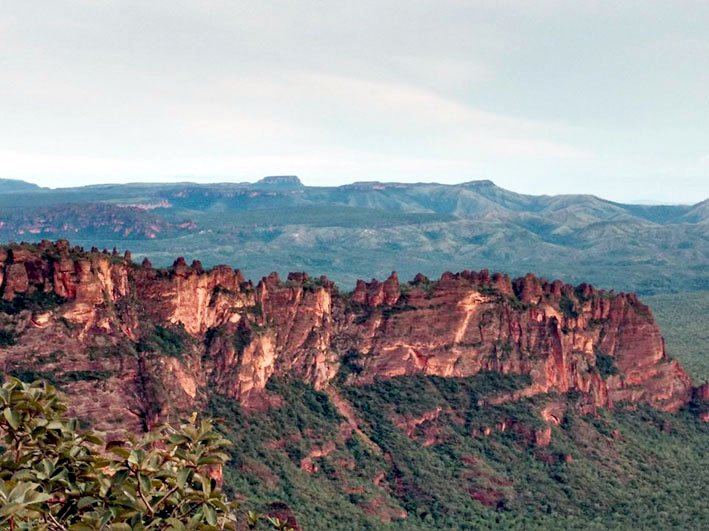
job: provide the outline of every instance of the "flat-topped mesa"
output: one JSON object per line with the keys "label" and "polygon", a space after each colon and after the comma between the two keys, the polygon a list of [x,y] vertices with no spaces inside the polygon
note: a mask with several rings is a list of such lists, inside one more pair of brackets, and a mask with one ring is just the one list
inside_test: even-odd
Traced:
{"label": "flat-topped mesa", "polygon": [[[385,281],[358,282],[352,294],[341,294],[326,276],[315,279],[302,272],[290,273],[285,282],[274,272],[254,285],[229,265],[205,269],[200,262],[178,258],[169,269],[155,269],[146,258],[141,266],[115,253],[86,252],[62,242],[0,247],[0,293],[6,302],[55,293],[55,307],[25,310],[33,314],[14,345],[0,350],[0,364],[22,367],[41,343],[73,350],[72,358],[94,369],[101,364],[90,357],[97,345],[127,345],[141,356],[120,363],[114,378],[125,378],[121,371],[147,356],[136,369],[142,376],[120,384],[106,400],[124,399],[126,407],[154,412],[176,407],[189,409],[212,389],[248,404],[261,403],[269,396],[265,386],[272,375],[295,377],[321,389],[333,384],[364,385],[377,379],[418,374],[463,378],[484,371],[529,375],[529,387],[495,400],[503,401],[543,393],[581,392],[589,407],[644,402],[661,409],[676,410],[691,400],[691,382],[678,363],[667,358],[661,333],[648,307],[639,302],[635,295],[600,291],[585,283],[575,287],[558,281],[550,282],[530,274],[518,279],[487,271],[446,272],[435,282],[420,274],[403,285],[394,271]],[[160,381],[165,390],[162,400],[144,390],[146,378]],[[180,356],[160,354],[168,341],[181,346]],[[135,406],[135,399],[161,401],[159,406]]]}
{"label": "flat-topped mesa", "polygon": [[268,176],[263,178],[252,185],[253,187],[278,188],[303,188],[304,186],[298,177],[294,175],[281,175],[277,176]]}

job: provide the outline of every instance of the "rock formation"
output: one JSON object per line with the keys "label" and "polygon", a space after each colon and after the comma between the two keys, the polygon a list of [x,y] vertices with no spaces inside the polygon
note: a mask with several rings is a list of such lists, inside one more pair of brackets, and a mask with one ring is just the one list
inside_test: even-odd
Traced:
{"label": "rock formation", "polygon": [[[134,265],[129,254],[86,252],[63,242],[0,247],[0,327],[14,338],[0,349],[0,360],[6,373],[31,372],[60,379],[77,415],[95,420],[103,430],[144,429],[176,411],[189,411],[203,403],[211,390],[235,398],[251,408],[270,404],[266,384],[273,374],[300,379],[324,390],[338,378],[353,386],[384,378],[420,374],[462,378],[486,371],[529,375],[532,384],[516,393],[495,397],[498,402],[539,394],[581,392],[589,408],[642,403],[673,412],[690,401],[692,383],[680,365],[666,356],[662,335],[648,307],[631,294],[600,291],[585,283],[576,287],[531,276],[513,280],[505,275],[478,272],[444,273],[438,282],[419,275],[410,283],[401,284],[395,272],[385,281],[359,282],[352,294],[343,294],[326,278],[312,279],[304,273],[291,273],[284,282],[274,273],[254,285],[237,270],[221,265],[206,271],[197,260],[190,265],[181,257],[168,269],[154,269],[148,260]],[[538,444],[544,445],[547,434],[540,432]]]}

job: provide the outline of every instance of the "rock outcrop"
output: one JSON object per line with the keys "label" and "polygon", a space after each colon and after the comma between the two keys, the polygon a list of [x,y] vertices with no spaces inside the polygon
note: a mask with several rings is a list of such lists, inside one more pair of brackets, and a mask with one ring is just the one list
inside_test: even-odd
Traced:
{"label": "rock outcrop", "polygon": [[[506,275],[477,272],[445,273],[435,282],[419,274],[411,283],[401,284],[395,272],[385,281],[358,282],[352,294],[341,294],[328,278],[311,279],[306,273],[292,273],[284,282],[274,273],[254,285],[237,270],[221,265],[206,271],[199,262],[178,258],[170,269],[154,269],[148,260],[133,265],[130,253],[88,252],[62,241],[0,248],[0,287],[5,313],[0,312],[0,326],[11,331],[15,340],[0,351],[5,372],[32,371],[61,378],[78,414],[99,417],[105,429],[148,427],[174,410],[188,411],[203,402],[211,389],[256,408],[270,404],[266,384],[272,375],[290,376],[325,390],[333,381],[358,386],[378,379],[417,374],[464,378],[485,371],[529,375],[530,386],[494,400],[505,401],[545,393],[580,392],[590,408],[642,402],[672,412],[690,402],[692,383],[680,365],[667,357],[661,333],[648,307],[631,294],[600,291],[585,283],[576,287],[531,276],[513,280]],[[547,433],[539,433],[539,444],[543,446]]]}

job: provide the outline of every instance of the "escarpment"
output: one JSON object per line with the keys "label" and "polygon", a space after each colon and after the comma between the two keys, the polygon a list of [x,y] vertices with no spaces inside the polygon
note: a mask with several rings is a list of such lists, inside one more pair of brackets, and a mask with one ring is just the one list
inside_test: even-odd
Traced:
{"label": "escarpment", "polygon": [[378,380],[416,374],[446,377],[465,377],[488,371],[529,376],[529,386],[490,398],[499,403],[539,394],[579,392],[588,408],[644,403],[671,412],[689,403],[693,384],[679,364],[667,357],[661,333],[650,311],[635,295],[600,291],[588,285],[573,286],[528,275],[518,279],[485,271],[446,273],[434,282],[421,275],[403,284],[394,272],[386,281],[358,282],[353,293],[342,293],[327,277],[313,278],[304,273],[292,273],[283,281],[274,273],[254,285],[237,270],[222,265],[205,271],[201,264],[178,258],[170,269],[155,269],[148,261],[134,265],[129,253],[87,251],[62,242],[0,247],[0,328],[3,332],[0,359],[5,373],[44,376],[60,385],[70,397],[76,415],[94,419],[105,430],[144,429],[170,415],[200,407],[213,392],[232,397],[253,408],[273,402],[266,386],[272,375],[298,379],[323,390],[332,385],[363,385]]}

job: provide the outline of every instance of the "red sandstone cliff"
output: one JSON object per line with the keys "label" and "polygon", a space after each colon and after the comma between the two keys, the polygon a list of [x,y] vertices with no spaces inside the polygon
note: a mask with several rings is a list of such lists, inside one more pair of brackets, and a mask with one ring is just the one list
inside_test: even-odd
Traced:
{"label": "red sandstone cliff", "polygon": [[[588,285],[573,287],[557,281],[548,282],[530,275],[513,280],[504,275],[477,272],[447,273],[433,283],[421,275],[403,286],[394,272],[386,281],[358,282],[353,294],[343,295],[327,278],[312,279],[303,273],[293,273],[283,282],[274,273],[254,286],[237,271],[222,265],[205,272],[198,261],[189,266],[179,258],[170,269],[160,270],[108,252],[86,252],[62,242],[0,248],[0,295],[15,311],[0,314],[0,327],[13,332],[15,342],[0,349],[0,360],[6,372],[25,370],[62,376],[76,414],[93,419],[105,430],[144,429],[174,411],[187,411],[203,402],[209,387],[255,407],[269,402],[264,388],[271,375],[289,375],[325,389],[337,376],[344,354],[357,352],[358,369],[347,381],[354,386],[385,378],[417,373],[447,377],[473,375],[483,370],[530,375],[532,385],[512,395],[495,397],[498,402],[547,392],[581,391],[590,407],[642,402],[664,410],[675,411],[691,399],[691,381],[679,364],[667,358],[661,334],[648,307],[633,295],[599,291]],[[179,355],[165,355],[149,341],[157,326],[184,335]],[[35,307],[15,303],[40,297],[52,293],[60,298],[58,307]],[[596,366],[600,359],[614,368],[610,371]]]}

